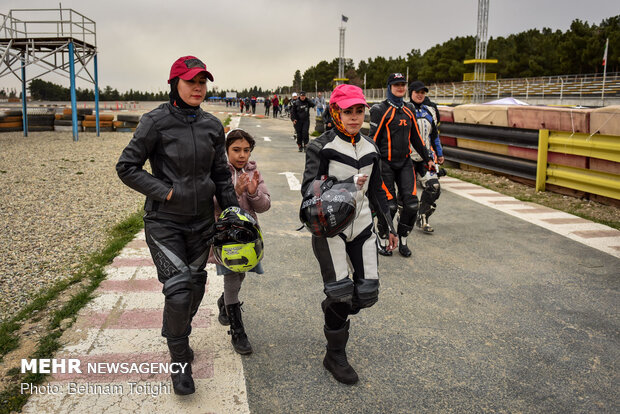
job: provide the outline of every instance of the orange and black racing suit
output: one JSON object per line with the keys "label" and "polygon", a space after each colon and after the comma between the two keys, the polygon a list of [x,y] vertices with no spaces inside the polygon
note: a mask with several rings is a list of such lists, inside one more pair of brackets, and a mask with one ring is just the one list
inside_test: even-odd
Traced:
{"label": "orange and black racing suit", "polygon": [[[403,206],[398,223],[397,232],[399,236],[406,237],[413,227],[418,207],[418,199],[416,193],[416,183],[411,156],[412,146],[425,162],[431,160],[419,133],[412,105],[408,103],[404,103],[399,107],[387,100],[373,106],[370,110],[370,128],[369,135],[376,143],[380,151],[383,188],[386,194],[392,219],[398,210],[396,187]],[[377,229],[381,238],[387,238],[387,229],[379,222]]]}

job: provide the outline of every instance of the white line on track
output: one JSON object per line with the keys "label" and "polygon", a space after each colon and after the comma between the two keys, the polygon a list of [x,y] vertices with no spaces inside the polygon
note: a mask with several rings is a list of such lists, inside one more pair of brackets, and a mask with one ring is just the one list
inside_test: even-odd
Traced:
{"label": "white line on track", "polygon": [[278,174],[283,175],[285,175],[287,179],[289,186],[290,190],[294,191],[298,191],[301,190],[301,184],[299,180],[295,177],[295,173],[291,172],[283,172]]}

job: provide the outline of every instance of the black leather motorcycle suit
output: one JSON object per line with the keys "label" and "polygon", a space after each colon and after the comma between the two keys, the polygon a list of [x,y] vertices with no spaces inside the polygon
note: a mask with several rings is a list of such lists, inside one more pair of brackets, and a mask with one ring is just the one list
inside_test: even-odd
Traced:
{"label": "black leather motorcycle suit", "polygon": [[[118,175],[125,184],[146,196],[144,220],[146,239],[163,288],[165,299],[162,333],[169,341],[185,340],[191,331],[191,320],[196,312],[204,294],[207,275],[205,269],[208,253],[207,241],[213,229],[214,219],[213,195],[223,208],[238,205],[226,159],[223,127],[218,119],[200,109],[186,109],[177,107],[169,103],[165,103],[142,117],[133,137],[122,153],[116,166]],[[142,168],[148,158],[152,173]],[[165,200],[171,189],[172,195],[170,200]]]}

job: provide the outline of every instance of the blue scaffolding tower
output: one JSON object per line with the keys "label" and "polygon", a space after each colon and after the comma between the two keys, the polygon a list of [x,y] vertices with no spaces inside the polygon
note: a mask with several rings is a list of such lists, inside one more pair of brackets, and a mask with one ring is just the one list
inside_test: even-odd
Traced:
{"label": "blue scaffolding tower", "polygon": [[[26,90],[27,82],[53,72],[70,79],[72,117],[73,140],[78,141],[78,129],[75,78],[94,83],[95,99],[96,131],[100,135],[99,118],[99,98],[96,35],[96,22],[73,10],[60,8],[56,9],[12,9],[6,14],[0,14],[0,78],[13,74],[20,80],[22,87],[22,108],[24,136],[28,135],[27,97]],[[25,74],[28,66],[36,67],[37,71],[29,80]],[[88,65],[93,61],[93,74],[88,69]]]}

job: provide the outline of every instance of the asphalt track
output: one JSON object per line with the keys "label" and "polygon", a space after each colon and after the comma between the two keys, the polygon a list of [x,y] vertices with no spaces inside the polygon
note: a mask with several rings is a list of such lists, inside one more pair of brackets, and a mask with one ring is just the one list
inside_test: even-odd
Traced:
{"label": "asphalt track", "polygon": [[[473,189],[467,197],[457,188],[476,187],[442,178],[445,187],[431,222],[437,231],[429,236],[416,231],[408,238],[413,257],[379,257],[381,292],[378,304],[352,317],[348,356],[360,377],[360,383],[350,387],[336,382],[322,366],[325,344],[321,306],[323,286],[307,231],[297,231],[300,191],[291,189],[292,175],[300,180],[305,158],[291,138],[293,125],[287,119],[265,119],[243,116],[238,123],[258,140],[253,155],[272,195],[272,209],[258,216],[265,236],[265,275],[248,274],[239,297],[245,302],[243,317],[255,353],[241,357],[233,352],[225,328],[217,324],[215,302],[222,289],[222,280],[210,270],[207,290],[190,339],[195,350],[194,374],[197,391],[191,396],[128,394],[127,383],[133,380],[169,386],[168,375],[135,377],[124,375],[54,375],[49,381],[65,391],[67,382],[125,386],[123,394],[32,395],[23,412],[42,413],[168,413],[172,412],[205,413],[465,413],[494,412],[555,413],[620,412],[617,362],[620,355],[618,319],[620,258],[540,226],[544,219],[522,220],[535,213],[550,218],[549,209],[519,207],[510,214],[491,207],[488,199],[509,207],[513,201]],[[62,336],[63,349],[55,356],[77,358],[83,362],[164,362],[169,358],[160,332],[163,297],[142,232],[130,243],[108,268],[108,276],[89,305],[82,310],[74,326]],[[618,232],[593,228],[575,218],[558,217],[546,220],[576,227],[581,235],[616,240]],[[476,194],[488,204],[475,202]]]}
{"label": "asphalt track", "polygon": [[352,317],[348,356],[361,380],[355,387],[338,384],[322,366],[325,342],[320,302],[323,297],[321,279],[306,231],[297,232],[300,192],[291,190],[282,173],[290,171],[300,178],[305,158],[291,139],[292,128],[286,120],[242,118],[239,126],[256,136],[258,143],[253,155],[271,192],[272,209],[259,217],[266,237],[265,275],[247,277],[242,290],[245,311],[244,318],[255,353],[243,360],[250,411],[258,413],[283,412],[339,413],[452,412],[619,412],[618,373],[619,341],[618,318],[620,259],[444,190],[432,222],[437,232],[429,236],[415,231],[409,238],[413,257],[380,257],[381,294],[378,304]]}

